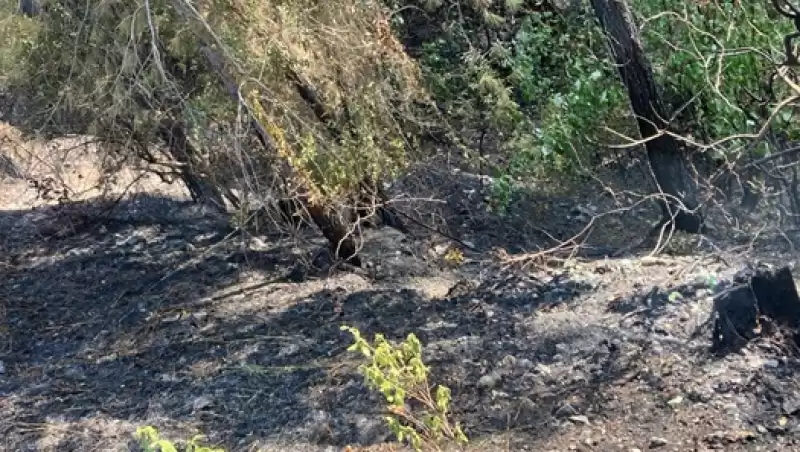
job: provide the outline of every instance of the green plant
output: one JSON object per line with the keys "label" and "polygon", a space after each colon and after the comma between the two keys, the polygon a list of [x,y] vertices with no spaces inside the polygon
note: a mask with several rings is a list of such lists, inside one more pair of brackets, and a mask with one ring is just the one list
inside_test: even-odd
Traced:
{"label": "green plant", "polygon": [[447,440],[460,444],[466,444],[468,440],[458,424],[448,420],[448,415],[451,393],[449,388],[439,385],[432,392],[428,379],[428,369],[421,360],[422,345],[413,333],[409,334],[404,342],[396,346],[389,343],[382,334],[376,334],[373,344],[368,343],[357,328],[342,325],[341,330],[351,333],[355,342],[347,349],[360,354],[368,361],[358,367],[368,387],[381,393],[387,404],[388,414],[385,418],[387,425],[400,442],[406,441],[417,451],[421,451],[423,445],[438,450],[442,440]]}
{"label": "green plant", "polygon": [[[770,114],[773,107],[790,93],[785,88],[768,83],[769,73],[783,57],[783,36],[793,31],[790,21],[782,21],[777,18],[770,2],[695,2],[667,5],[657,0],[634,0],[633,7],[638,16],[645,48],[651,53],[656,77],[667,93],[677,94],[682,107],[688,112],[687,125],[693,141],[708,144],[737,134],[756,133]],[[798,134],[797,122],[791,120],[791,113],[777,117],[776,126],[791,136]],[[713,151],[719,156],[741,149],[744,140],[729,140],[723,145],[715,146]],[[758,152],[764,153],[767,148],[762,147]]]}
{"label": "green plant", "polygon": [[489,203],[487,207],[488,210],[496,212],[502,216],[507,212],[507,209],[513,195],[513,179],[507,174],[500,177],[492,179],[489,188]]}
{"label": "green plant", "polygon": [[[173,442],[169,440],[161,438],[156,428],[149,426],[138,427],[134,435],[135,438],[144,452],[178,452],[178,450]],[[198,441],[202,438],[202,435],[197,435],[186,442],[186,447],[182,450],[185,452],[224,452],[224,449],[198,445]]]}

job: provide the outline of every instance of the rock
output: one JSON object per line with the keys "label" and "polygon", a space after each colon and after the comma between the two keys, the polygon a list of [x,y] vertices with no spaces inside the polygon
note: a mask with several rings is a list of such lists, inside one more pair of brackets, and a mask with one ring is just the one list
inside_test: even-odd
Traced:
{"label": "rock", "polygon": [[441,256],[445,254],[445,253],[449,248],[449,244],[441,244],[434,246],[432,250],[434,255],[439,256]]}
{"label": "rock", "polygon": [[763,361],[763,366],[767,368],[775,368],[779,367],[779,361],[774,359],[768,359]]}
{"label": "rock", "polygon": [[213,404],[213,400],[208,396],[199,396],[194,399],[192,403],[192,407],[194,411],[199,411],[209,407]]}
{"label": "rock", "polygon": [[205,311],[199,311],[192,313],[189,317],[189,321],[193,326],[197,327],[201,327],[202,325],[208,317],[208,313]]}
{"label": "rock", "polygon": [[383,440],[386,434],[382,420],[379,416],[357,416],[356,421],[352,423],[356,434],[356,441],[363,444],[370,444],[380,442]]}
{"label": "rock", "polygon": [[550,375],[552,372],[549,366],[545,365],[541,363],[537,363],[535,366],[536,371],[540,374],[545,375]]}
{"label": "rock", "polygon": [[568,419],[573,422],[578,423],[580,423],[586,425],[590,425],[590,422],[587,416],[583,415],[575,415],[573,416],[569,416]]}
{"label": "rock", "polygon": [[790,415],[800,412],[800,397],[794,396],[795,397],[790,397],[781,404],[785,414]]}
{"label": "rock", "polygon": [[519,402],[519,409],[520,413],[527,414],[533,414],[536,410],[537,406],[530,398],[526,397],[522,397]]}
{"label": "rock", "polygon": [[492,372],[488,374],[481,377],[477,383],[478,387],[485,388],[492,388],[496,386],[501,381],[502,377],[496,372]]}
{"label": "rock", "polygon": [[652,448],[662,447],[670,443],[667,439],[660,437],[652,437],[649,443],[649,447]]}
{"label": "rock", "polygon": [[277,357],[281,358],[290,355],[296,354],[301,348],[299,344],[295,343],[289,343],[281,348],[278,352]]}
{"label": "rock", "polygon": [[501,360],[499,366],[509,368],[514,366],[516,362],[517,361],[515,357],[511,355],[506,355]]}
{"label": "rock", "polygon": [[516,365],[518,368],[526,370],[530,369],[534,367],[534,365],[532,361],[526,358],[522,358],[522,359],[517,360]]}
{"label": "rock", "polygon": [[494,399],[503,398],[508,398],[509,394],[505,392],[501,391],[493,390],[491,392],[491,397],[494,401]]}
{"label": "rock", "polygon": [[679,395],[669,400],[667,403],[669,406],[674,408],[680,405],[683,401],[683,397]]}

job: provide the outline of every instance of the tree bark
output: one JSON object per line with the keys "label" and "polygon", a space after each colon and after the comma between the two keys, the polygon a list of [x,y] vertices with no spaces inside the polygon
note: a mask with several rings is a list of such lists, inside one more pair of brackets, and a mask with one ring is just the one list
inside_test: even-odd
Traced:
{"label": "tree bark", "polygon": [[187,138],[185,128],[181,122],[170,119],[162,119],[157,129],[158,135],[166,145],[172,158],[180,164],[180,175],[195,202],[212,206],[219,212],[226,212],[225,200],[219,188],[192,169],[192,157],[197,153]]}
{"label": "tree bark", "polygon": [[712,316],[714,323],[712,342],[712,350],[719,353],[726,353],[739,351],[751,340],[757,337],[768,337],[779,338],[778,331],[783,332],[780,336],[791,341],[788,345],[797,346],[800,342],[800,300],[790,267],[774,267],[756,262],[734,276],[735,286],[718,294],[715,298]]}
{"label": "tree bark", "polygon": [[641,136],[645,140],[648,159],[656,182],[662,195],[659,200],[663,216],[662,224],[671,222],[676,229],[692,233],[705,232],[704,221],[697,198],[697,185],[690,174],[686,157],[675,138],[660,132],[667,129],[666,112],[650,65],[640,41],[638,29],[634,23],[630,8],[626,0],[591,0],[595,14],[606,35],[609,48],[629,97],[632,109],[636,117]]}

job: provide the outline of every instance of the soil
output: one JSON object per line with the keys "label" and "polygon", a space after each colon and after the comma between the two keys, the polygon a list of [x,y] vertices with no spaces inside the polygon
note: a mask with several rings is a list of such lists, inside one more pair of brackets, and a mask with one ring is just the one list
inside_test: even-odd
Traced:
{"label": "soil", "polygon": [[[154,425],[165,438],[181,439],[202,432],[208,442],[232,451],[271,450],[401,450],[383,425],[380,399],[364,387],[356,355],[346,350],[351,339],[339,326],[357,326],[368,338],[379,332],[396,341],[413,332],[421,339],[432,382],[452,388],[452,417],[464,425],[472,450],[593,451],[771,451],[800,450],[800,361],[792,351],[769,340],[755,341],[738,353],[722,357],[712,354],[708,320],[714,297],[749,259],[792,264],[795,254],[769,239],[745,250],[717,242],[713,252],[700,247],[649,258],[645,249],[622,258],[578,257],[556,265],[504,266],[489,250],[497,246],[515,254],[553,246],[548,234],[565,240],[586,225],[586,210],[611,209],[616,201],[598,189],[535,201],[536,205],[513,204],[509,216],[475,214],[476,178],[452,172],[448,179],[457,187],[433,184],[448,193],[466,193],[459,199],[448,199],[450,232],[480,251],[464,249],[465,261],[453,266],[442,259],[449,242],[417,227],[412,238],[388,228],[367,230],[362,255],[367,264],[365,271],[296,272],[323,243],[310,230],[302,241],[279,234],[246,236],[187,202],[183,190],[151,181],[135,187],[142,196],[99,206],[92,191],[72,188],[71,193],[83,193],[83,202],[66,206],[40,199],[21,174],[36,178],[47,172],[14,153],[4,153],[18,170],[0,176],[0,448],[11,451],[137,450],[131,436],[138,426]],[[646,204],[640,212],[603,222],[591,239],[612,248],[629,243],[651,223]],[[93,163],[87,161],[59,171],[89,187]],[[97,211],[107,212],[102,221],[86,221]]]}

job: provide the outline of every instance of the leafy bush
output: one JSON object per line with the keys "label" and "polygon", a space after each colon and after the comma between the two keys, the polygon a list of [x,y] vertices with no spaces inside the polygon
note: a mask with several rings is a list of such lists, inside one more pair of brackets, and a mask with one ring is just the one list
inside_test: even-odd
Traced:
{"label": "leafy bush", "polygon": [[17,6],[17,0],[0,0],[0,42],[4,43],[0,51],[0,88],[7,84],[8,80],[22,76],[21,68],[24,66],[20,64],[35,45],[38,32],[40,27],[36,21],[19,15],[11,14]]}
{"label": "leafy bush", "polygon": [[[560,11],[546,5],[537,10],[525,10],[518,1],[469,3],[460,9],[443,6],[443,2],[424,2],[432,18],[427,22],[411,16],[415,27],[426,26],[425,40],[413,35],[426,83],[450,117],[456,119],[462,128],[483,131],[499,138],[497,148],[490,151],[503,156],[492,170],[495,179],[490,191],[492,208],[503,213],[513,194],[512,180],[525,180],[532,176],[564,179],[600,162],[607,144],[621,144],[638,135],[625,92],[607,52],[605,40],[588,2]],[[696,2],[669,4],[654,0],[630,0],[647,52],[673,120],[672,129],[719,157],[741,151],[747,137],[722,141],[729,137],[758,130],[781,99],[789,95],[787,88],[767,83],[770,72],[783,58],[783,36],[792,31],[792,22],[780,19],[769,2]],[[773,125],[791,137],[800,136],[791,112],[787,108]],[[769,151],[765,143],[757,151],[762,154]],[[397,27],[405,33],[413,33],[401,25]]]}
{"label": "leafy bush", "polygon": [[601,34],[590,11],[582,11],[578,14],[563,16],[548,12],[531,15],[525,18],[513,41],[513,56],[505,63],[512,69],[514,76],[512,80],[521,94],[522,102],[535,107],[533,114],[540,118],[531,139],[526,140],[524,133],[518,135],[519,140],[513,154],[510,167],[511,174],[516,176],[534,174],[540,176],[549,172],[576,173],[579,162],[594,161],[598,141],[609,142],[611,137],[603,133],[603,126],[613,126],[616,118],[626,118],[627,100],[615,72],[606,55]]}
{"label": "leafy bush", "polygon": [[[362,355],[368,361],[358,367],[368,387],[380,392],[387,404],[388,414],[385,418],[388,427],[396,436],[398,441],[407,441],[417,452],[424,446],[437,449],[442,440],[448,440],[460,444],[467,444],[467,438],[457,423],[453,425],[448,418],[450,399],[450,388],[439,385],[432,392],[428,379],[428,369],[421,360],[422,345],[413,333],[408,335],[405,341],[396,346],[391,345],[382,334],[376,334],[373,344],[368,343],[361,335],[358,329],[342,325],[341,329],[353,335],[354,343],[347,349]],[[412,407],[411,404],[416,404],[418,408]]]}
{"label": "leafy bush", "polygon": [[[696,96],[689,108],[688,128],[691,132],[693,141],[709,144],[736,134],[755,133],[771,113],[771,109],[789,94],[785,87],[769,84],[768,79],[776,64],[784,59],[783,36],[793,31],[791,22],[782,20],[769,2],[699,2],[668,6],[653,0],[636,0],[632,3],[638,15],[646,50],[650,53],[658,80],[668,93],[673,93],[684,103]],[[795,136],[799,131],[788,113],[778,118],[777,127]],[[720,155],[740,148],[744,140],[733,140],[712,150]],[[767,148],[761,147],[760,152],[766,152]]]}

